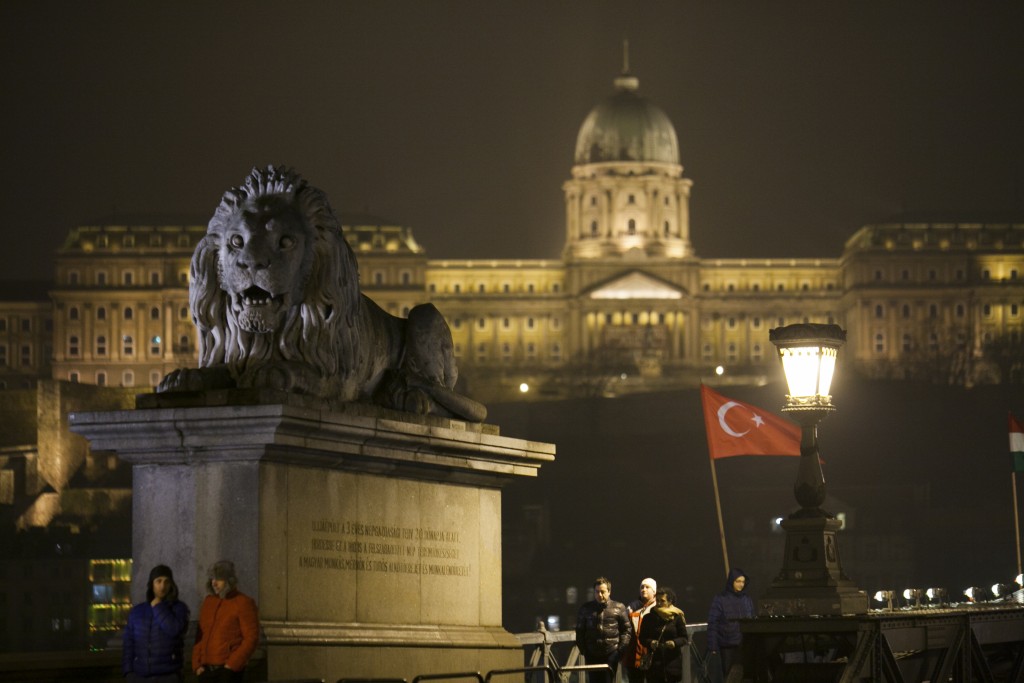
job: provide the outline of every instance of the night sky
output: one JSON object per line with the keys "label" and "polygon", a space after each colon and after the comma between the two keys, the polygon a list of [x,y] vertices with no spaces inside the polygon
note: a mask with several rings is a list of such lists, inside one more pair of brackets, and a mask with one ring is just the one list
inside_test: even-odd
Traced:
{"label": "night sky", "polygon": [[49,278],[53,253],[72,226],[97,223],[206,222],[224,190],[240,183],[253,165],[288,164],[326,191],[338,212],[368,212],[411,227],[431,257],[558,258],[564,239],[563,182],[570,176],[576,133],[590,109],[609,94],[622,65],[622,39],[629,38],[631,71],[640,78],[640,92],[664,109],[677,128],[685,174],[693,180],[691,238],[700,257],[839,256],[844,240],[864,222],[894,219],[1001,219],[1024,216],[1024,5],[1017,3],[916,2],[440,2],[51,2],[7,0],[0,4],[0,77],[3,168],[0,186],[8,247],[0,254],[0,278]]}

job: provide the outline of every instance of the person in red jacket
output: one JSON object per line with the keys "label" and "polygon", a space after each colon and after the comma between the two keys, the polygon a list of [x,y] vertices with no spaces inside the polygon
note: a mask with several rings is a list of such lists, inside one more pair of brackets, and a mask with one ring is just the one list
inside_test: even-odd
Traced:
{"label": "person in red jacket", "polygon": [[245,667],[257,646],[259,638],[259,624],[257,607],[253,599],[237,590],[237,579],[233,562],[223,560],[216,563],[210,568],[208,589],[209,593],[202,604],[192,657],[192,667],[201,683],[229,682],[236,683],[243,681]]}

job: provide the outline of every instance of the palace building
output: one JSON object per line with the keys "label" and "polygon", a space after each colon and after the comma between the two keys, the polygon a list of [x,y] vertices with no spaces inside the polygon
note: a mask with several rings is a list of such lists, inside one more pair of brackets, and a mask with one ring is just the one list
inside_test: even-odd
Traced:
{"label": "palace building", "polygon": [[[593,108],[580,127],[569,177],[564,183],[565,243],[560,257],[548,259],[449,260],[428,258],[409,228],[370,216],[342,215],[346,237],[358,256],[362,290],[390,313],[401,316],[419,302],[433,302],[449,321],[466,391],[484,401],[515,399],[527,385],[530,397],[641,390],[691,384],[719,368],[736,381],[760,381],[775,361],[767,329],[798,322],[837,323],[849,331],[844,363],[870,375],[947,377],[954,382],[1002,381],[1021,369],[1004,358],[1024,330],[1024,223],[894,223],[863,226],[849,238],[838,257],[787,259],[701,259],[692,245],[689,206],[692,181],[685,176],[675,130],[665,112],[640,95],[638,78],[625,73],[614,80],[614,93]],[[196,363],[195,333],[188,307],[188,263],[205,226],[103,225],[74,228],[58,251],[50,301],[0,301],[0,381],[12,389],[39,377],[107,386],[152,387],[172,369]],[[1003,364],[993,360],[991,349],[1002,349]]]}

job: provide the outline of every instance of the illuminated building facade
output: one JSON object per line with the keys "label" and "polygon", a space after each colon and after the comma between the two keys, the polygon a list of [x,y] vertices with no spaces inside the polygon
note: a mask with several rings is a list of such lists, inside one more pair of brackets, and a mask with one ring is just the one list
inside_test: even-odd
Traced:
{"label": "illuminated building facade", "polygon": [[[559,259],[429,260],[409,228],[368,216],[343,216],[346,236],[358,255],[362,290],[390,313],[402,316],[416,303],[432,301],[448,319],[468,391],[486,401],[513,398],[524,381],[543,395],[571,395],[574,381],[586,375],[614,377],[622,389],[687,385],[721,365],[734,378],[761,378],[774,360],[767,343],[767,329],[802,321],[837,323],[849,330],[848,362],[868,374],[907,374],[943,363],[965,381],[1001,381],[1000,372],[984,359],[986,344],[1019,340],[1024,326],[1024,223],[899,223],[864,226],[849,239],[838,259],[701,259],[692,245],[689,206],[691,181],[683,175],[675,129],[663,111],[638,94],[638,79],[625,73],[616,79],[614,93],[591,111],[579,130],[570,177],[563,185],[566,212],[564,249]],[[28,352],[29,369],[56,379],[111,386],[153,387],[171,369],[196,363],[195,334],[188,309],[188,271],[191,254],[206,229],[202,226],[105,226],[75,228],[58,252],[51,306],[10,302],[0,321],[0,357],[11,371]],[[17,338],[26,316],[32,316],[31,330],[52,328],[51,337],[36,339],[30,353]],[[52,363],[46,365],[42,344],[52,346]],[[32,312],[19,313],[12,307],[28,305]]]}

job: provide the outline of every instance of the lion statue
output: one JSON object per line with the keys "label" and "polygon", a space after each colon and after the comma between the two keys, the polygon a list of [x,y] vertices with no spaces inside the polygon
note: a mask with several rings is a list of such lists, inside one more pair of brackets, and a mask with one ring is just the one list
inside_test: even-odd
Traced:
{"label": "lion statue", "polygon": [[188,391],[237,387],[265,387],[343,401],[363,400],[403,411],[481,421],[487,416],[483,405],[454,391],[457,375],[450,328],[432,304],[417,305],[404,320],[387,313],[359,291],[357,261],[323,192],[312,186],[290,168],[253,168],[242,187],[225,192],[191,261],[190,306],[199,337],[199,368],[174,370],[158,385],[157,392]]}

